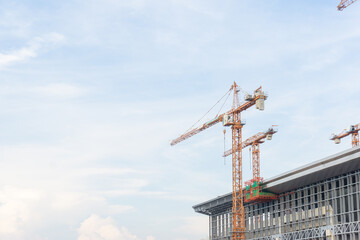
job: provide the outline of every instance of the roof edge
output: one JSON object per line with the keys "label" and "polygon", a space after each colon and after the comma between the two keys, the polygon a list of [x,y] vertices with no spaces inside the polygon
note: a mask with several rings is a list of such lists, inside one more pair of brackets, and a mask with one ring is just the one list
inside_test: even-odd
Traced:
{"label": "roof edge", "polygon": [[[268,179],[264,180],[264,184],[267,184],[275,182],[288,177],[294,175],[304,172],[310,169],[315,168],[322,165],[348,156],[360,152],[360,146],[356,146],[358,147],[351,148],[340,152],[329,156],[308,164],[299,167],[281,174]],[[232,193],[228,193],[228,194],[221,195],[215,198],[214,198],[202,203],[194,205],[193,208],[198,208],[204,205],[209,204],[232,195]]]}

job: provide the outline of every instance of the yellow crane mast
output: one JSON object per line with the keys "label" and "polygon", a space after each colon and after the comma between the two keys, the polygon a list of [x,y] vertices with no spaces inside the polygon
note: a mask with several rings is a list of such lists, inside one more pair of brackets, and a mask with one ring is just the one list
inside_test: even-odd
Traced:
{"label": "yellow crane mast", "polygon": [[219,115],[214,119],[198,127],[183,134],[169,143],[173,146],[191,137],[220,122],[225,126],[231,127],[232,131],[232,199],[233,203],[232,212],[232,240],[241,240],[245,239],[245,218],[244,201],[243,190],[242,167],[242,129],[244,124],[241,120],[241,112],[255,105],[257,109],[264,110],[264,102],[267,97],[262,90],[262,86],[255,90],[253,95],[247,94],[245,97],[245,103],[240,105],[239,101],[238,92],[242,90],[238,86],[234,81],[234,83],[229,90],[228,93],[233,93],[233,101],[232,108],[228,111]]}

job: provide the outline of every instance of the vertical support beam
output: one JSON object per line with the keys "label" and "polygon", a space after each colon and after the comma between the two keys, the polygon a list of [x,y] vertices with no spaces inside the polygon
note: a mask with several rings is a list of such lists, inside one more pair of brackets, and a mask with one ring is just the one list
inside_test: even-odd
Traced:
{"label": "vertical support beam", "polygon": [[223,240],[225,236],[225,215],[224,213],[220,215],[221,217],[221,236]]}
{"label": "vertical support beam", "polygon": [[259,144],[258,142],[254,142],[252,146],[252,150],[253,164],[253,180],[259,182],[260,180],[260,155]]}
{"label": "vertical support beam", "polygon": [[212,236],[211,231],[212,233],[212,229],[211,224],[212,226],[211,222],[211,218],[212,218],[210,214],[209,217],[209,240],[211,240]]}

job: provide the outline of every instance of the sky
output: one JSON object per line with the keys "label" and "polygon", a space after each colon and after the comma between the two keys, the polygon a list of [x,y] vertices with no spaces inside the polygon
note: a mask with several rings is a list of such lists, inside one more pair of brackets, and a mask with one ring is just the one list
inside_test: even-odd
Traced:
{"label": "sky", "polygon": [[[261,85],[268,95],[263,112],[252,108],[241,114],[246,121],[243,131],[243,139],[277,124],[279,131],[272,139],[261,145],[261,174],[265,179],[350,148],[350,138],[344,139],[339,146],[328,140],[332,133],[338,133],[350,125],[359,123],[360,85],[360,28],[356,25],[360,20],[360,4],[356,3],[342,12],[336,10],[339,1],[309,1],[261,0],[257,1],[169,0],[134,0],[0,1],[0,240],[206,240],[208,231],[208,218],[193,211],[192,206],[227,193],[231,191],[231,160],[222,158],[222,152],[232,144],[229,128],[224,140],[223,127],[219,124],[173,147],[169,143],[189,128],[226,93],[234,81],[249,94]],[[244,181],[251,178],[249,150],[243,150]],[[207,122],[217,113],[213,112],[202,120]]]}

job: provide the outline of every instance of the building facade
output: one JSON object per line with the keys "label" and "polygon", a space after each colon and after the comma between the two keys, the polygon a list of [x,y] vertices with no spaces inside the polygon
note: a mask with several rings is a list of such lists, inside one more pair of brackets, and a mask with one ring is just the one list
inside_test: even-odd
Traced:
{"label": "building facade", "polygon": [[[245,204],[246,220],[246,239],[259,240],[286,240],[315,239],[336,240],[340,239],[349,240],[360,240],[360,146],[323,159],[264,181],[264,189],[279,195],[279,199],[263,203],[255,203]],[[193,207],[195,211],[209,216],[209,240],[231,240],[232,218],[231,212],[232,206],[232,197],[231,193],[197,205]]]}

